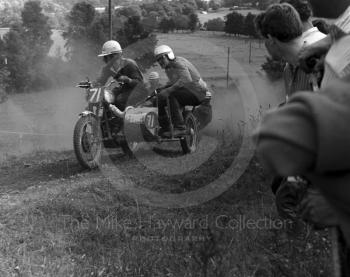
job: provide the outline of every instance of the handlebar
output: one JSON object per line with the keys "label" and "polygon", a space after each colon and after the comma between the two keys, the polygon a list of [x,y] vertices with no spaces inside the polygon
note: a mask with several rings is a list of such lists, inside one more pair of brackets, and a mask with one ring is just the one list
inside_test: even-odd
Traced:
{"label": "handlebar", "polygon": [[134,105],[136,107],[140,106],[141,105],[155,97],[159,92],[157,89],[155,89],[152,94],[148,96],[143,100]]}
{"label": "handlebar", "polygon": [[[87,89],[93,88],[93,86],[92,82],[88,81],[82,81],[81,83],[80,81],[76,87]],[[116,80],[113,79],[110,81],[105,85],[102,87],[106,87],[105,88],[110,86],[115,83],[116,83],[120,86],[121,86],[125,83],[121,82],[120,82]]]}
{"label": "handlebar", "polygon": [[77,86],[75,87],[85,88],[83,89],[88,89],[92,87],[92,86],[91,82],[87,81],[82,81],[84,82],[79,82]]}

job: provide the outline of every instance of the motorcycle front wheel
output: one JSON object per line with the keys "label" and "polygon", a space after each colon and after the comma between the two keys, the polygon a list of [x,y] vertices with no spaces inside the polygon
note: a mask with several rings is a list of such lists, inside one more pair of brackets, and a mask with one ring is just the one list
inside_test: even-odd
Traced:
{"label": "motorcycle front wheel", "polygon": [[73,141],[74,149],[77,159],[81,165],[85,168],[89,169],[93,169],[99,166],[101,160],[102,148],[102,139],[101,130],[97,119],[93,116],[90,115],[81,117],[77,122],[74,129]]}

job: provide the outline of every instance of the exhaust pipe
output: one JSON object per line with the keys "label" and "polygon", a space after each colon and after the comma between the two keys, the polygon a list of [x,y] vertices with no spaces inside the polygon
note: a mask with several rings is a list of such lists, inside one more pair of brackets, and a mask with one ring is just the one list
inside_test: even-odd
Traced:
{"label": "exhaust pipe", "polygon": [[109,104],[109,107],[112,112],[117,116],[124,119],[125,117],[125,115],[127,111],[134,108],[135,107],[131,106],[126,107],[125,111],[123,111],[123,112],[114,105],[113,104]]}
{"label": "exhaust pipe", "polygon": [[115,105],[111,104],[110,103],[109,107],[112,112],[117,116],[120,118],[125,118],[125,111],[123,112],[118,109]]}

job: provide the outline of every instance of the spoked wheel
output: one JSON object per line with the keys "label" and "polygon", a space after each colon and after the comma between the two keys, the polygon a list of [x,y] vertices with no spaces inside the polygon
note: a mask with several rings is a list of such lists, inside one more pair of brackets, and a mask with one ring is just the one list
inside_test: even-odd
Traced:
{"label": "spoked wheel", "polygon": [[75,126],[73,140],[74,149],[77,159],[82,166],[86,168],[91,169],[98,167],[100,163],[102,150],[102,137],[100,128],[99,124],[97,120],[94,116],[82,116],[77,122]]}
{"label": "spoked wheel", "polygon": [[184,154],[187,154],[194,153],[197,149],[199,141],[198,129],[198,125],[197,120],[194,115],[190,112],[186,113],[186,114],[184,119],[186,127],[186,135],[180,139],[181,146]]}

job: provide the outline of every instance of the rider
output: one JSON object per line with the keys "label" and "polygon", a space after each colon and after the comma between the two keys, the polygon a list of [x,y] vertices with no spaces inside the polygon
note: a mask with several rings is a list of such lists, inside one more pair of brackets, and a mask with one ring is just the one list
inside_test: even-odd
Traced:
{"label": "rider", "polygon": [[168,45],[162,45],[155,48],[154,54],[159,65],[164,69],[169,81],[166,86],[160,89],[160,93],[158,95],[159,118],[160,130],[160,135],[169,136],[169,120],[166,114],[165,108],[167,104],[167,98],[169,98],[171,118],[174,125],[174,135],[177,136],[182,135],[186,129],[182,113],[181,108],[187,105],[196,106],[201,104],[205,100],[207,89],[206,83],[202,79],[198,71],[193,64],[183,57],[175,56],[173,51]]}
{"label": "rider", "polygon": [[102,51],[98,56],[103,58],[105,65],[103,68],[101,73],[96,82],[99,85],[104,85],[110,77],[112,77],[122,84],[121,86],[113,89],[113,92],[115,96],[115,104],[120,110],[124,110],[126,106],[127,102],[130,102],[130,95],[138,94],[137,92],[139,87],[143,85],[143,76],[137,64],[134,60],[127,58],[122,57],[122,49],[120,45],[117,41],[113,40],[109,40],[103,44]]}

